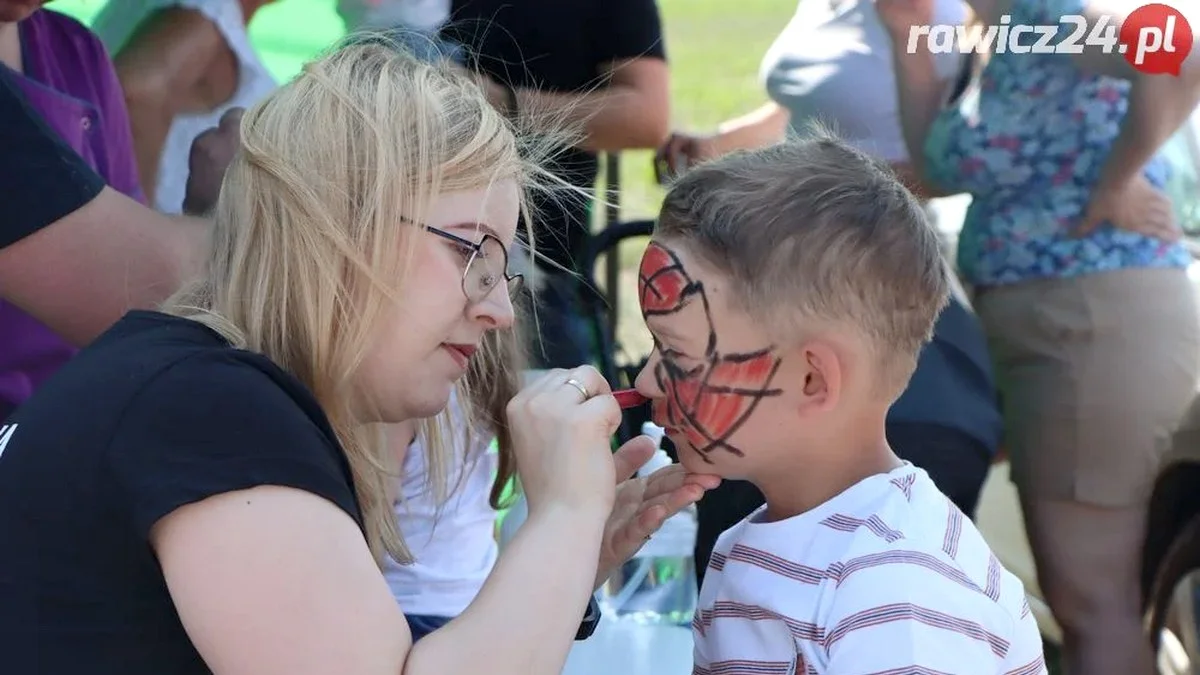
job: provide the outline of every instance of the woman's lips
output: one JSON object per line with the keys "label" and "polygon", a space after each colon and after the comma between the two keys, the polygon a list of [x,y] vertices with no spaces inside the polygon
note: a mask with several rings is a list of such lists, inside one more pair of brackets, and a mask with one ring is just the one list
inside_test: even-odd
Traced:
{"label": "woman's lips", "polygon": [[471,357],[475,352],[477,348],[473,345],[457,344],[443,344],[443,348],[447,351],[459,366],[465,370],[468,366]]}

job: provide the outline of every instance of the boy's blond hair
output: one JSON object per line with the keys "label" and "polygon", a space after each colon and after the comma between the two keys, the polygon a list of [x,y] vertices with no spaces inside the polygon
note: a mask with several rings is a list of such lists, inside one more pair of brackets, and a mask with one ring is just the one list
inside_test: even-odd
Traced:
{"label": "boy's blond hair", "polygon": [[679,244],[730,279],[730,303],[767,327],[774,338],[784,344],[804,338],[804,327],[828,321],[857,330],[875,351],[891,397],[898,397],[914,370],[919,351],[931,337],[934,321],[948,300],[948,270],[938,236],[917,199],[899,181],[888,166],[855,149],[819,126],[807,136],[758,150],[735,153],[692,169],[672,186],[664,202],[654,238]]}

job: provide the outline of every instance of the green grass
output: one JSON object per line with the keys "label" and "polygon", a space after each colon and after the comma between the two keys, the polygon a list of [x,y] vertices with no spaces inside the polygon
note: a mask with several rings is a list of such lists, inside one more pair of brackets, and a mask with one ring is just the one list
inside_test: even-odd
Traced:
{"label": "green grass", "polygon": [[[766,95],[758,76],[759,66],[764,53],[795,10],[795,0],[660,0],[672,83],[672,124],[675,129],[694,131],[712,131],[721,121],[751,111],[766,101]],[[652,152],[626,152],[622,158],[622,212],[627,219],[653,217],[663,194],[655,181],[651,162]]]}

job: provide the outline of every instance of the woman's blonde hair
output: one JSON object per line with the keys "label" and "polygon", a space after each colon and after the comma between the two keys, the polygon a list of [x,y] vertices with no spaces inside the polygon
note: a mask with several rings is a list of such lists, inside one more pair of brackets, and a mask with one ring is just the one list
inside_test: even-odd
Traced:
{"label": "woman's blonde hair", "polygon": [[[389,495],[390,474],[378,426],[356,421],[352,407],[363,403],[351,384],[383,310],[405,287],[405,275],[417,230],[403,221],[420,222],[439,193],[485,188],[509,178],[528,189],[546,177],[539,163],[556,144],[544,133],[536,144],[520,142],[511,123],[491,107],[476,84],[449,64],[423,62],[380,35],[368,40],[359,35],[305,66],[303,72],[243,115],[240,150],[227,171],[215,215],[214,246],[204,279],[169,300],[164,310],[210,325],[235,346],[264,354],[308,386],[325,411],[349,461],[371,551],[381,563],[384,551],[400,562],[412,560],[395,520]],[[433,475],[444,475],[449,449],[438,433],[430,433],[428,459]],[[476,374],[463,387],[491,381]],[[531,222],[523,202],[524,222]]]}

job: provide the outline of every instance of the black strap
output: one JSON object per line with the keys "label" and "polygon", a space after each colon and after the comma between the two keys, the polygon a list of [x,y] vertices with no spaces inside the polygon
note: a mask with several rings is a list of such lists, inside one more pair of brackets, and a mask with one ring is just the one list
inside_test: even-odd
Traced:
{"label": "black strap", "polygon": [[576,641],[586,640],[591,637],[600,621],[601,611],[598,603],[594,595],[589,600],[589,604],[575,636]]}
{"label": "black strap", "polygon": [[968,89],[972,82],[979,62],[979,55],[969,51],[963,58],[960,66],[960,70],[952,90],[947,100],[947,105],[952,105],[958,102]]}

